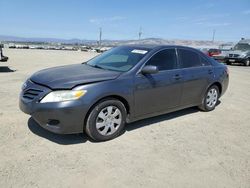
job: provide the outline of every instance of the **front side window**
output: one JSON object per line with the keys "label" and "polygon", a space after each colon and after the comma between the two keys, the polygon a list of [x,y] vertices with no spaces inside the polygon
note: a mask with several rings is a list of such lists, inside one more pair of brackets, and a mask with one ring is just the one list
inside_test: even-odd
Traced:
{"label": "front side window", "polygon": [[234,50],[248,51],[250,50],[250,44],[246,43],[239,43],[235,45]]}
{"label": "front side window", "polygon": [[125,72],[129,70],[133,67],[147,54],[149,50],[147,49],[141,49],[130,47],[116,47],[94,58],[87,62],[87,66],[88,65],[98,68],[110,70],[114,71]]}
{"label": "front side window", "polygon": [[198,54],[197,53],[190,50],[180,49],[179,48],[178,53],[182,64],[182,68],[197,67],[201,66],[200,58]]}
{"label": "front side window", "polygon": [[159,52],[152,57],[151,58],[146,64],[147,65],[153,65],[158,67],[159,71],[166,70],[168,70],[175,69],[177,64],[176,54],[175,49],[167,49]]}

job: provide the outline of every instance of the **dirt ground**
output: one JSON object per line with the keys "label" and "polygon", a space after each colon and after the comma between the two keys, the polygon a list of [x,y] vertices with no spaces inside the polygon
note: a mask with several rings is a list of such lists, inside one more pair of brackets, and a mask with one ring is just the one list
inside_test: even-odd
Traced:
{"label": "dirt ground", "polygon": [[11,59],[6,63],[0,63],[0,187],[4,188],[11,187],[85,187],[106,187],[110,188],[125,187],[176,187],[205,188],[224,187],[228,188],[245,187],[250,187],[250,102],[249,98],[250,88],[250,67],[238,66],[230,66],[230,86],[225,95],[221,98],[221,102],[213,112],[206,113],[198,111],[195,107],[169,114],[148,119],[127,125],[125,133],[112,141],[97,143],[91,142],[85,134],[69,135],[57,135],[46,131],[38,126],[30,117],[19,110],[18,103],[18,96],[23,82],[34,72],[44,68],[68,64],[80,63],[96,55],[95,53],[62,51],[24,50],[4,49],[4,53]]}

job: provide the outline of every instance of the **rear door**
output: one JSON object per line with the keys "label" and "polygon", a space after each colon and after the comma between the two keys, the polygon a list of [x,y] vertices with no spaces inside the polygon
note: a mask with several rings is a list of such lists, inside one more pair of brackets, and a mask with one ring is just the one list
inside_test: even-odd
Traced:
{"label": "rear door", "polygon": [[178,51],[178,56],[180,61],[181,69],[182,67],[183,90],[181,100],[181,104],[182,106],[193,105],[199,104],[208,85],[213,78],[213,68],[210,63],[206,60],[206,58],[202,56],[197,52],[195,50],[183,48],[179,48]]}

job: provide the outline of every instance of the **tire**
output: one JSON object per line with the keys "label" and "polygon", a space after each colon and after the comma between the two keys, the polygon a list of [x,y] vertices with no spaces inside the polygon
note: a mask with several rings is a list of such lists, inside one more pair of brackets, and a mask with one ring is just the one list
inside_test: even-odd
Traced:
{"label": "tire", "polygon": [[220,94],[218,87],[216,85],[212,85],[206,92],[203,98],[202,103],[200,106],[198,106],[201,110],[206,112],[214,110],[218,101]]}
{"label": "tire", "polygon": [[127,114],[126,109],[124,105],[121,101],[114,99],[107,99],[102,101],[101,101],[94,106],[91,110],[87,119],[86,124],[85,131],[89,137],[96,141],[105,141],[110,140],[115,138],[121,134],[124,128]]}
{"label": "tire", "polygon": [[245,60],[245,66],[250,66],[250,59],[249,58]]}

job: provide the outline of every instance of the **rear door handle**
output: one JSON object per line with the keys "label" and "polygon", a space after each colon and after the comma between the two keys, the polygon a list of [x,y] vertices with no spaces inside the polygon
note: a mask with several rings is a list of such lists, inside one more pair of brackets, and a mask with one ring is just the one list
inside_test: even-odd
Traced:
{"label": "rear door handle", "polygon": [[181,75],[177,74],[174,76],[175,81],[176,80],[179,80],[183,77]]}
{"label": "rear door handle", "polygon": [[213,72],[214,71],[210,69],[209,71],[208,69],[208,74],[212,74]]}

